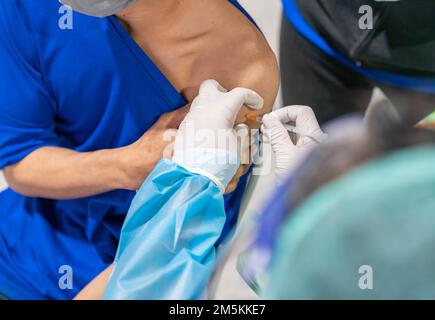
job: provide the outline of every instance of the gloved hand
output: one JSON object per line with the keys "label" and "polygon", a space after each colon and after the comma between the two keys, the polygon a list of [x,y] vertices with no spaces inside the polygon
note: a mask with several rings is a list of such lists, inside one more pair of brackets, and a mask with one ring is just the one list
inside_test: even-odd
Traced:
{"label": "gloved hand", "polygon": [[[325,139],[326,135],[322,132],[312,108],[305,106],[288,106],[272,112],[263,116],[262,123],[263,121],[262,129],[264,142],[270,143],[275,159],[275,173],[278,183],[282,183],[292,170],[296,167],[303,156],[316,145],[321,141]],[[308,135],[297,135],[297,140],[295,144],[291,139],[288,131],[283,125],[290,123],[295,124],[295,126]]]}
{"label": "gloved hand", "polygon": [[175,139],[173,161],[191,172],[197,173],[206,176],[216,183],[223,192],[235,174],[240,165],[240,157],[238,153],[238,141],[237,132],[234,126],[236,117],[242,106],[246,105],[253,109],[262,109],[264,101],[253,89],[237,88],[228,92],[214,80],[206,80],[200,87],[199,94],[193,101],[189,112],[185,119],[180,126]]}

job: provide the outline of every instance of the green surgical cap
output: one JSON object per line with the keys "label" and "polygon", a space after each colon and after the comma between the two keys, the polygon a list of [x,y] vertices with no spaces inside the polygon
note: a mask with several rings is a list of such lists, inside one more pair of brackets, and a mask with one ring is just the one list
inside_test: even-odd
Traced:
{"label": "green surgical cap", "polygon": [[283,226],[274,257],[270,278],[264,297],[272,299],[435,299],[435,146],[428,145],[402,150],[388,155],[357,168],[340,178],[330,183],[311,196],[290,216]]}

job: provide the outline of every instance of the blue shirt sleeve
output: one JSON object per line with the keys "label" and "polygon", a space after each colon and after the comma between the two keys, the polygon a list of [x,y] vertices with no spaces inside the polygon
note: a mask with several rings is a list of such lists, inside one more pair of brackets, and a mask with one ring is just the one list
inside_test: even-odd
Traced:
{"label": "blue shirt sleeve", "polygon": [[38,47],[30,24],[30,20],[20,6],[20,1],[0,1],[0,129],[0,169],[18,162],[38,148],[57,145],[57,139],[54,128],[54,122],[56,106],[45,85],[38,58]]}

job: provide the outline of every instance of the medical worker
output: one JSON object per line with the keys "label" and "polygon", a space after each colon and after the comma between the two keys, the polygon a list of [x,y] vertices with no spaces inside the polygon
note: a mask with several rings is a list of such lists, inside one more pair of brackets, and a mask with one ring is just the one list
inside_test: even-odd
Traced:
{"label": "medical worker", "polygon": [[302,104],[311,106],[322,124],[340,115],[357,111],[363,111],[369,103],[375,86],[380,87],[397,109],[404,122],[413,125],[433,111],[435,103],[435,21],[435,2],[425,0],[397,1],[353,0],[282,0],[284,11],[282,23],[280,53],[284,105]]}
{"label": "medical worker", "polygon": [[[258,221],[255,232],[239,251],[237,269],[241,277],[257,295],[264,298],[283,299],[433,299],[435,274],[431,255],[433,244],[434,177],[435,134],[430,130],[416,129],[402,124],[388,114],[379,114],[369,122],[357,115],[343,117],[328,124],[328,139],[308,153],[289,175],[282,176],[282,182],[266,204]],[[285,139],[272,139],[275,157],[285,159],[290,146]],[[280,123],[272,118],[273,122],[263,121],[276,131],[275,137],[285,133]],[[246,296],[253,292],[244,290]],[[383,101],[377,107],[382,108]]]}

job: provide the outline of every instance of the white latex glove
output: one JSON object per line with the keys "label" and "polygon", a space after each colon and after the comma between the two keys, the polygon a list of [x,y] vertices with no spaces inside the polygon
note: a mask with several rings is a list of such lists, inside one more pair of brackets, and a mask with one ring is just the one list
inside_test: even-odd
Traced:
{"label": "white latex glove", "polygon": [[[263,123],[262,128],[264,141],[270,143],[275,159],[275,173],[278,183],[283,182],[306,154],[310,150],[320,142],[325,139],[326,135],[322,132],[312,108],[305,106],[288,106],[281,109],[277,110],[265,115],[262,120]],[[300,129],[310,136],[297,135],[297,142],[293,144],[288,131],[283,124],[291,124]]]}
{"label": "white latex glove", "polygon": [[200,87],[199,94],[193,101],[189,112],[179,129],[175,139],[173,161],[188,170],[206,176],[216,183],[223,192],[235,174],[240,165],[239,145],[237,132],[234,128],[236,117],[242,106],[246,105],[253,109],[261,109],[264,103],[263,99],[253,90],[242,88],[237,88],[228,92],[214,80],[206,80]]}

